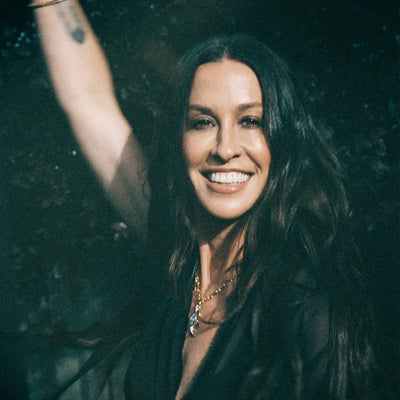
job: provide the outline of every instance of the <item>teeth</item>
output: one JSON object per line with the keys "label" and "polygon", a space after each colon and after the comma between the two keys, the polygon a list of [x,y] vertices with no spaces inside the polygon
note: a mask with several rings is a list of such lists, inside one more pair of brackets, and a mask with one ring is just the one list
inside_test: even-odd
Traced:
{"label": "teeth", "polygon": [[247,174],[236,172],[230,172],[228,173],[212,173],[209,175],[209,179],[213,182],[220,183],[235,184],[239,184],[244,182],[248,180],[250,176]]}

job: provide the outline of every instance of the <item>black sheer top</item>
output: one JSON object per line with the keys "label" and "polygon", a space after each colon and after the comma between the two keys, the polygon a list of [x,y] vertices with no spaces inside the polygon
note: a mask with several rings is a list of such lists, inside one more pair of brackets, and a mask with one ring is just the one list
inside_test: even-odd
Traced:
{"label": "black sheer top", "polygon": [[[223,400],[261,398],[280,400],[290,400],[294,398],[295,390],[290,361],[285,355],[285,351],[277,351],[280,361],[274,365],[273,372],[262,378],[269,395],[257,397],[256,388],[253,394],[248,391],[243,395],[243,387],[257,360],[257,346],[253,339],[255,326],[253,309],[258,293],[253,293],[238,314],[221,324],[205,357],[190,385],[184,399],[214,399]],[[127,400],[171,400],[175,398],[182,375],[182,353],[187,327],[189,310],[185,309],[170,297],[159,309],[136,346],[125,380],[125,394]],[[329,303],[322,294],[315,295],[315,284],[307,275],[299,277],[299,285],[293,293],[293,304],[297,304],[291,324],[297,337],[303,369],[304,399],[311,400],[328,398],[326,390],[327,386],[326,378],[329,359]]]}

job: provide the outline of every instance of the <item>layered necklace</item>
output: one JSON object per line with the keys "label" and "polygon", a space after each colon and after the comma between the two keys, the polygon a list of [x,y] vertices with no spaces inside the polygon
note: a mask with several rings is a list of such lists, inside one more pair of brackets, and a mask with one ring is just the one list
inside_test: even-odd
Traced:
{"label": "layered necklace", "polygon": [[201,288],[199,272],[199,268],[198,267],[195,274],[194,285],[194,293],[195,303],[194,308],[189,318],[188,325],[188,329],[191,336],[194,337],[198,334],[200,326],[199,322],[201,318],[201,308],[203,304],[207,302],[220,293],[234,280],[237,278],[237,274],[230,278],[226,280],[214,291],[209,295],[203,298],[201,294]]}

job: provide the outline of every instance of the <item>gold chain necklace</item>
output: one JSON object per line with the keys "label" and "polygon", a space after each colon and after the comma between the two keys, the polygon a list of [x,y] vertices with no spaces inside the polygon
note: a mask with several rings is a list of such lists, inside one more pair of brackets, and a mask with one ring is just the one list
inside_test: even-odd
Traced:
{"label": "gold chain necklace", "polygon": [[198,268],[196,271],[194,283],[194,292],[197,296],[195,304],[194,309],[189,318],[188,325],[189,332],[192,337],[197,336],[200,325],[199,321],[201,316],[200,310],[202,305],[213,298],[215,296],[223,291],[227,286],[230,283],[237,278],[237,274],[223,282],[218,288],[209,295],[204,298],[202,297],[201,292],[200,278]]}

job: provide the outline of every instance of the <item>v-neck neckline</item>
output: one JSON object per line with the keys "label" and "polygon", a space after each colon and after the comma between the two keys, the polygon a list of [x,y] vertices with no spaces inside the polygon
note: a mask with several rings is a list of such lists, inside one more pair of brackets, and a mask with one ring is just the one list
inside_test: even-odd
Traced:
{"label": "v-neck neckline", "polygon": [[[229,320],[227,320],[220,323],[214,336],[204,356],[190,382],[185,393],[181,399],[182,400],[188,399],[191,392],[196,383],[204,370],[210,359],[213,353],[213,349],[217,346],[220,341],[220,338]],[[187,315],[189,315],[191,304],[185,310],[186,319],[182,323],[184,330],[180,337],[179,356],[179,379],[177,383],[176,388],[174,400],[175,398],[181,382],[183,373],[183,351],[187,333],[188,327],[188,319]]]}

